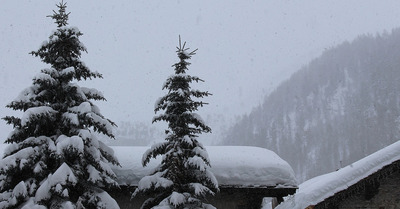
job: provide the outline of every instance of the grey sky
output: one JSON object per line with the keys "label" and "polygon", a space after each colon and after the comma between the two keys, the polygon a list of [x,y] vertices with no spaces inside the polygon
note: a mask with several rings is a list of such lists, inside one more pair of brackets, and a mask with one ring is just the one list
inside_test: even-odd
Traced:
{"label": "grey sky", "polygon": [[[361,34],[382,32],[399,26],[400,18],[400,0],[326,0],[238,1],[234,0],[216,1],[207,0],[199,1],[142,1],[122,0],[118,1],[92,0],[79,1],[71,0],[66,2],[70,13],[70,26],[77,26],[84,34],[81,39],[88,49],[88,55],[84,55],[82,59],[91,69],[103,73],[104,79],[79,84],[83,86],[94,87],[104,92],[108,102],[97,103],[105,116],[116,122],[125,121],[143,121],[150,124],[154,114],[153,110],[156,99],[164,94],[161,87],[167,76],[173,73],[171,66],[176,62],[175,47],[178,43],[179,34],[191,49],[199,48],[198,54],[193,57],[189,73],[203,78],[206,82],[195,87],[210,91],[214,95],[205,100],[211,104],[202,109],[201,116],[221,114],[228,119],[246,113],[262,101],[264,95],[272,90],[277,84],[328,48],[347,40],[350,41]],[[16,113],[3,107],[32,83],[31,78],[46,66],[28,53],[38,48],[56,26],[50,18],[46,18],[55,8],[57,1],[11,0],[3,0],[0,9],[0,116]],[[0,123],[0,138],[5,139],[12,128]]]}

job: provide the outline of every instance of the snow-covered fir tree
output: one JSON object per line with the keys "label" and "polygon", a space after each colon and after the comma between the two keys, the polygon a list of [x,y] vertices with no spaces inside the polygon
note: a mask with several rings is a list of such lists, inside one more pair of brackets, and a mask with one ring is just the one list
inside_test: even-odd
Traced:
{"label": "snow-covered fir tree", "polygon": [[163,113],[153,118],[153,122],[164,121],[168,122],[168,130],[166,130],[166,141],[152,146],[143,156],[142,162],[145,167],[151,159],[162,155],[162,161],[153,174],[142,178],[138,186],[133,195],[144,194],[152,197],[147,199],[142,206],[143,209],[152,208],[164,209],[177,208],[181,209],[188,208],[215,208],[211,205],[203,202],[206,195],[214,195],[218,190],[218,183],[212,172],[210,172],[210,161],[206,150],[203,146],[197,139],[198,135],[204,132],[210,132],[211,130],[203,121],[199,115],[194,112],[206,103],[194,100],[197,98],[202,98],[210,95],[210,93],[191,89],[191,83],[203,81],[198,77],[185,74],[190,64],[187,60],[195,54],[196,50],[190,52],[188,48],[185,48],[185,43],[181,44],[181,40],[179,40],[179,46],[176,51],[180,61],[172,66],[175,68],[175,73],[167,79],[163,87],[169,92],[157,101],[155,107],[155,112],[163,111]]}
{"label": "snow-covered fir tree", "polygon": [[6,140],[9,144],[0,163],[0,208],[44,209],[49,208],[66,208],[70,209],[87,208],[119,208],[115,201],[105,190],[118,186],[115,180],[116,176],[110,168],[111,164],[118,164],[112,149],[95,138],[94,131],[113,138],[112,128],[115,124],[101,114],[99,108],[93,104],[93,100],[105,100],[101,92],[95,89],[81,87],[72,81],[103,77],[99,73],[90,71],[80,59],[82,52],[86,52],[86,47],[78,40],[82,34],[76,27],[68,27],[68,14],[65,10],[67,5],[62,2],[57,5],[58,9],[51,17],[57,25],[57,29],[50,35],[49,39],[36,51],[30,53],[39,58],[45,63],[49,64],[50,68],[41,70],[41,72],[33,78],[33,84],[27,88],[12,102],[7,107],[23,112],[22,117],[8,116],[4,118],[8,124],[13,125],[14,129]]}

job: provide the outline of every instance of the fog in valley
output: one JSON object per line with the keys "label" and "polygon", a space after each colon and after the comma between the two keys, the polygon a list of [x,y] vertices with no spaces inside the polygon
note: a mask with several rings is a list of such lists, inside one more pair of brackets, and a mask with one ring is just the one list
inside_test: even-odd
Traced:
{"label": "fog in valley", "polygon": [[[167,77],[173,73],[172,65],[177,61],[175,53],[179,34],[191,49],[199,49],[191,61],[188,72],[206,81],[193,87],[213,93],[203,101],[210,103],[199,110],[199,114],[213,130],[211,134],[204,134],[198,139],[207,145],[251,145],[271,149],[290,163],[300,181],[328,172],[351,163],[399,139],[400,92],[400,32],[396,28],[400,26],[400,0],[304,1],[201,1],[197,2],[181,1],[77,1],[66,1],[70,13],[70,25],[78,27],[84,34],[80,39],[89,51],[81,58],[91,70],[101,72],[105,78],[82,82],[79,85],[99,89],[108,100],[97,103],[103,115],[115,122],[119,127],[115,129],[116,141],[104,139],[109,145],[149,145],[164,139],[165,124],[151,124],[156,100],[165,94],[161,87]],[[30,85],[34,76],[47,66],[28,53],[37,50],[55,28],[53,21],[48,17],[58,1],[3,0],[0,9],[0,116],[23,114],[4,107]],[[0,137],[4,141],[13,128],[2,122],[0,126]]]}

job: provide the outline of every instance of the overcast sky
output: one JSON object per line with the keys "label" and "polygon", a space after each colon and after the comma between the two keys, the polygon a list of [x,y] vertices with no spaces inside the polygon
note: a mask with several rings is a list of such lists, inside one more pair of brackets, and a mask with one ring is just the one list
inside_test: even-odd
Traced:
{"label": "overcast sky", "polygon": [[[398,27],[400,23],[400,0],[315,0],[247,1],[225,0],[179,1],[93,0],[66,0],[70,17],[70,26],[77,26],[84,34],[81,39],[88,49],[88,54],[81,57],[88,67],[103,74],[105,78],[80,84],[81,86],[94,87],[103,92],[108,101],[97,103],[104,115],[117,123],[124,121],[142,121],[150,124],[154,113],[154,102],[167,92],[160,90],[166,78],[174,72],[172,66],[177,60],[175,50],[178,43],[178,34],[187,42],[187,46],[198,51],[191,61],[189,73],[203,78],[206,82],[196,86],[199,90],[209,90],[214,95],[204,100],[211,103],[199,112],[203,117],[219,115],[229,119],[248,112],[262,101],[264,96],[295,71],[319,55],[326,49],[346,41],[350,41],[362,34],[375,34]],[[0,117],[16,113],[3,107],[11,101],[25,88],[31,85],[33,76],[46,66],[40,60],[28,54],[31,50],[37,50],[56,27],[52,20],[46,16],[51,15],[57,1],[13,0],[3,0],[0,9]],[[0,124],[0,138],[5,139],[11,129],[4,122]]]}

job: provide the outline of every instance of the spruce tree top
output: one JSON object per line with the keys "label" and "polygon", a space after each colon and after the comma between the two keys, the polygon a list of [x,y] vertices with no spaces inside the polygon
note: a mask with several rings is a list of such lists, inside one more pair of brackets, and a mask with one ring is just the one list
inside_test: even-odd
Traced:
{"label": "spruce tree top", "polygon": [[80,80],[84,79],[84,80],[98,77],[102,79],[102,75],[96,72],[92,72],[86,67],[84,63],[79,60],[82,52],[87,52],[86,47],[80,42],[79,38],[82,34],[77,28],[73,27],[66,27],[68,24],[68,15],[71,13],[66,13],[66,3],[62,2],[56,5],[59,9],[57,13],[55,10],[53,15],[47,16],[54,20],[58,27],[49,38],[50,40],[42,45],[38,51],[31,52],[32,55],[40,57],[44,63],[50,64],[53,68],[59,71],[63,70],[69,67],[73,67],[77,70],[67,76],[65,81],[68,82],[74,79]]}
{"label": "spruce tree top", "polygon": [[[77,81],[95,78],[102,78],[101,74],[97,72],[93,72],[80,60],[82,52],[87,52],[86,47],[80,42],[79,37],[83,34],[75,27],[67,27],[67,22],[69,13],[66,13],[66,3],[62,2],[57,4],[58,12],[53,11],[54,15],[47,16],[53,18],[57,26],[57,30],[53,31],[48,40],[44,42],[40,48],[36,51],[30,53],[36,57],[40,57],[43,62],[51,65],[51,69],[43,69],[41,73],[34,78],[34,86],[25,90],[21,95],[7,106],[15,110],[27,111],[29,108],[41,106],[49,106],[53,109],[59,112],[72,112],[71,108],[89,100],[105,100],[104,95],[95,89],[82,88],[70,82],[76,79]],[[32,128],[36,131],[24,131],[21,127],[21,121],[12,116],[4,119],[10,124],[22,129],[16,131],[25,133],[14,134],[6,142],[16,142],[24,140],[27,136],[34,136],[47,135],[47,136],[64,134],[70,136],[77,134],[77,130],[92,126],[94,130],[113,138],[115,138],[111,130],[115,123],[103,117],[100,113],[97,107],[90,102],[90,106],[93,106],[93,110],[96,114],[96,119],[99,116],[102,122],[94,121],[93,118],[89,119],[80,118],[80,120],[87,120],[71,131],[71,124],[63,122],[58,118],[59,124],[50,122],[39,121],[38,124],[45,123],[43,128]],[[62,117],[58,113],[56,117]],[[77,126],[72,123],[72,127]]]}
{"label": "spruce tree top", "polygon": [[194,101],[191,97],[202,98],[211,95],[210,93],[197,90],[192,90],[189,83],[196,82],[205,82],[198,77],[187,75],[186,72],[190,64],[187,60],[191,59],[197,50],[189,51],[189,48],[185,48],[186,42],[182,43],[179,36],[179,45],[176,52],[180,61],[173,65],[175,74],[169,77],[164,84],[163,89],[168,89],[168,94],[161,98],[156,102],[155,113],[164,109],[164,113],[153,118],[153,123],[159,121],[163,120],[167,122],[170,130],[178,137],[182,137],[186,135],[191,137],[195,137],[202,132],[206,133],[211,132],[211,128],[207,126],[195,112],[200,107],[207,103],[200,101]]}
{"label": "spruce tree top", "polygon": [[57,12],[53,10],[54,15],[50,15],[47,17],[50,17],[55,20],[55,22],[58,26],[59,28],[68,25],[68,17],[70,13],[66,13],[66,2],[65,4],[62,0],[57,6],[59,9],[58,14]]}

